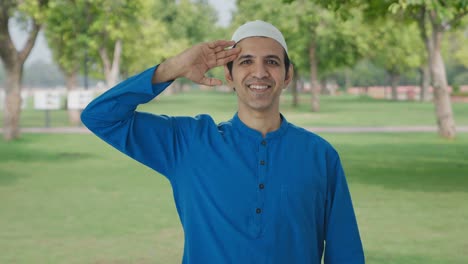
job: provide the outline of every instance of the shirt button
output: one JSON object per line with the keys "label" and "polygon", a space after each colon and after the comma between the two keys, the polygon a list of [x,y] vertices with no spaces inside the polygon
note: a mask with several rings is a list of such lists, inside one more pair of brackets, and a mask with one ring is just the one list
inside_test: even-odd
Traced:
{"label": "shirt button", "polygon": [[265,161],[263,160],[261,160],[260,163],[260,165],[265,165]]}
{"label": "shirt button", "polygon": [[259,214],[263,211],[259,208],[257,208],[256,211],[257,214]]}
{"label": "shirt button", "polygon": [[259,189],[264,189],[264,184],[259,184]]}
{"label": "shirt button", "polygon": [[265,146],[267,143],[264,139],[261,143],[261,145]]}

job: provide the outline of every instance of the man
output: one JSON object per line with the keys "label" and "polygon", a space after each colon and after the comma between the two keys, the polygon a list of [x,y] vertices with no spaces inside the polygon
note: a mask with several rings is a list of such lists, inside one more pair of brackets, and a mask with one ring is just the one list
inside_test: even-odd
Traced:
{"label": "man", "polygon": [[[124,153],[164,175],[171,183],[178,212],[184,231],[185,242],[183,263],[285,263],[320,263],[324,254],[324,263],[364,263],[364,256],[350,195],[338,155],[331,145],[318,136],[288,122],[279,112],[279,99],[282,91],[293,79],[293,67],[289,62],[286,42],[281,33],[271,24],[261,21],[253,21],[243,25],[235,32],[231,42],[222,40],[197,45],[119,84],[96,99],[83,111],[82,118],[84,124],[98,136]],[[225,77],[229,86],[236,90],[238,101],[238,111],[231,120],[216,125],[209,115],[190,117],[175,117],[145,113],[135,111],[137,105],[148,102],[164,90],[175,79],[185,77],[199,84],[220,85],[221,81],[204,76],[210,68],[225,65]]]}

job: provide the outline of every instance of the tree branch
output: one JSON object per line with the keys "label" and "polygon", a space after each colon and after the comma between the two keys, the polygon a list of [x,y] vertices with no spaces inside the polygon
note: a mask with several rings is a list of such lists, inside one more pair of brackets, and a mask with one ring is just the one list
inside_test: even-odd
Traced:
{"label": "tree branch", "polygon": [[122,51],[122,41],[119,39],[118,39],[115,44],[114,51],[112,67],[118,66],[120,64],[120,60]]}
{"label": "tree branch", "polygon": [[459,21],[466,15],[468,14],[468,9],[466,9],[460,13],[456,14],[456,15],[452,20],[448,21],[448,24],[451,25],[455,24]]}
{"label": "tree branch", "polygon": [[435,10],[431,10],[428,14],[431,22],[432,28],[432,30],[439,31],[445,31],[447,26],[446,25],[443,21],[439,21],[439,18],[436,11]]}
{"label": "tree branch", "polygon": [[11,1],[4,1],[0,2],[0,9],[1,7],[0,14],[0,57],[3,61],[5,65],[12,65],[14,58],[17,54],[16,49],[10,35],[8,26],[9,22],[9,16],[10,10],[14,7],[14,3]]}
{"label": "tree branch", "polygon": [[420,9],[420,10],[417,21],[420,32],[420,34],[424,42],[427,42],[428,38],[427,30],[426,25],[426,16],[427,14],[426,9],[423,5]]}
{"label": "tree branch", "polygon": [[34,46],[36,40],[41,27],[40,23],[39,25],[34,19],[33,22],[33,27],[31,31],[30,31],[26,42],[25,43],[24,47],[19,51],[18,55],[21,65],[25,61]]}
{"label": "tree branch", "polygon": [[109,58],[106,51],[104,47],[100,47],[102,48],[99,48],[99,53],[102,60],[104,66],[105,74],[109,71],[111,67]]}

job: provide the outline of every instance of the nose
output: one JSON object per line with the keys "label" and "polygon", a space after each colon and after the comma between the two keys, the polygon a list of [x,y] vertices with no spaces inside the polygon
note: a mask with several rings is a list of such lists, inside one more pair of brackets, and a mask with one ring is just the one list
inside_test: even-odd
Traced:
{"label": "nose", "polygon": [[261,79],[268,76],[268,71],[264,64],[262,63],[256,63],[253,70],[253,77],[255,77],[259,79]]}

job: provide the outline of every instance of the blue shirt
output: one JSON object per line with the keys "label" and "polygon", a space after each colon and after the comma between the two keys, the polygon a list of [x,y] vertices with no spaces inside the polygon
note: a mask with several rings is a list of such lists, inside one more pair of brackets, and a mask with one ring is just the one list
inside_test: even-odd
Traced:
{"label": "blue shirt", "polygon": [[364,256],[350,195],[338,154],[330,144],[315,134],[289,123],[283,116],[280,128],[263,137],[261,133],[248,127],[236,115],[230,120],[217,125],[209,115],[201,115],[194,117],[172,117],[135,111],[137,105],[148,102],[164,90],[170,83],[152,85],[151,81],[155,66],[119,84],[91,102],[82,114],[82,122],[99,137],[127,155],[157,171],[169,179],[172,187],[176,206],[184,231],[185,241],[183,263],[214,263],[271,264],[302,263],[319,264],[323,255],[325,264],[364,264]]}

